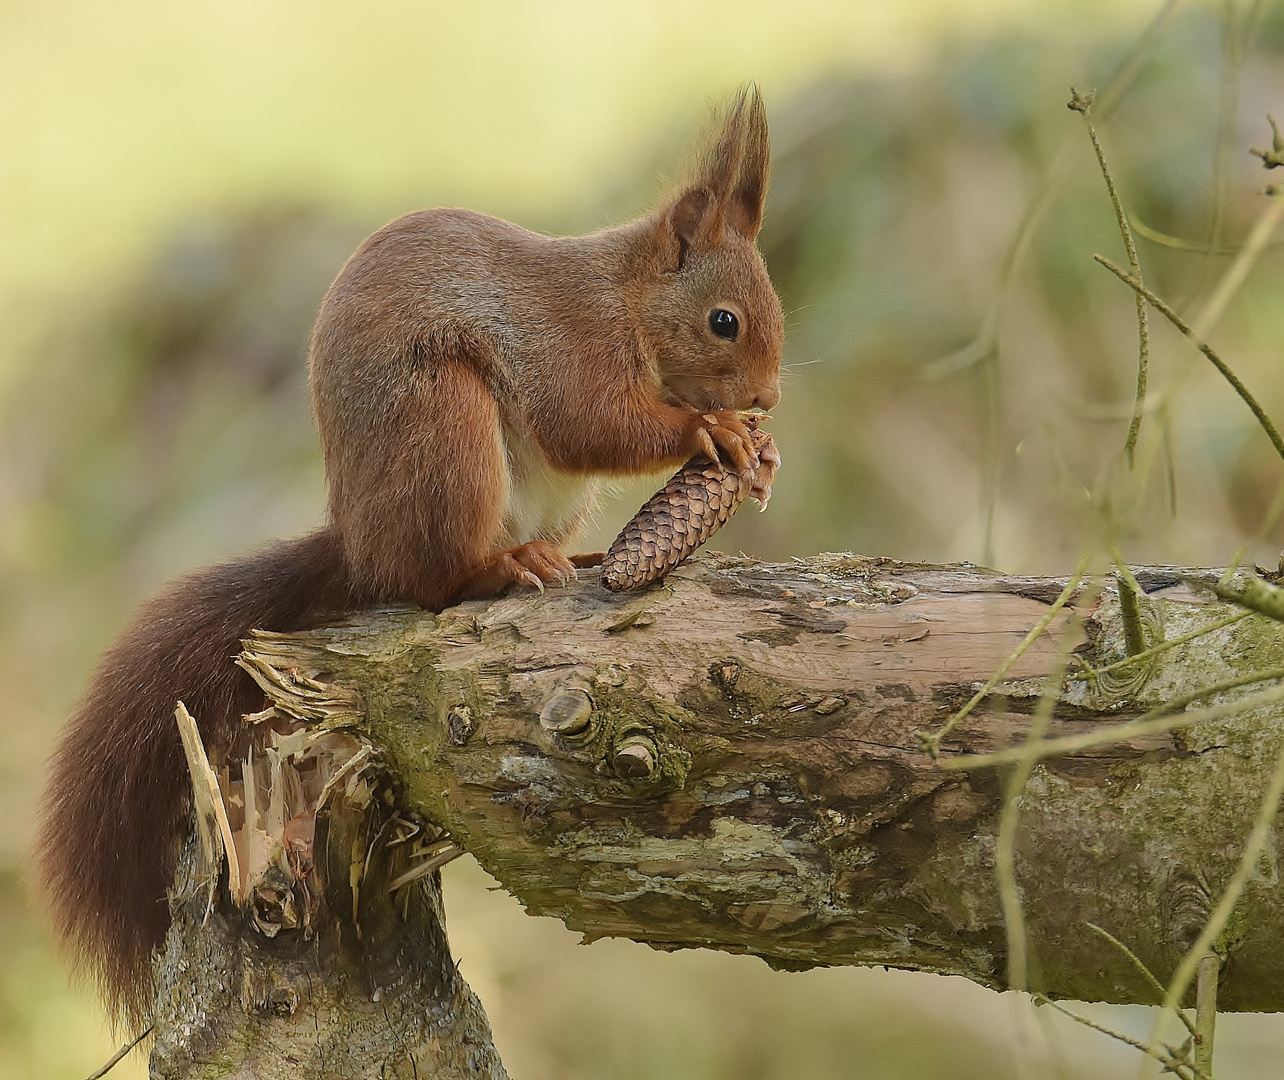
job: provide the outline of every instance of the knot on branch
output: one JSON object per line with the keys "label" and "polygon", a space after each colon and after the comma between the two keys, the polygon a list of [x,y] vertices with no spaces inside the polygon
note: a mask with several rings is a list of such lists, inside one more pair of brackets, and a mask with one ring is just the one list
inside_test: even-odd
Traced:
{"label": "knot on branch", "polygon": [[591,765],[595,776],[606,780],[610,788],[602,794],[651,795],[683,788],[690,770],[691,756],[679,739],[686,709],[657,700],[637,674],[612,664],[589,680],[575,675],[558,684],[539,709],[540,727],[552,737],[558,751]]}

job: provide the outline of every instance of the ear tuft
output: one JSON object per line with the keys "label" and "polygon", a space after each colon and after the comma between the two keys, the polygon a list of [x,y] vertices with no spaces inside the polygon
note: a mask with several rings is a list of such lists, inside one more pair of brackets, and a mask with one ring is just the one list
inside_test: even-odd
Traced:
{"label": "ear tuft", "polygon": [[683,243],[698,248],[715,248],[721,241],[724,228],[728,226],[750,241],[756,237],[761,225],[768,180],[769,148],[765,109],[757,87],[751,86],[740,90],[730,103],[699,161],[693,177],[683,192],[670,206],[665,216],[675,235]]}
{"label": "ear tuft", "polygon": [[750,109],[748,88],[742,88],[730,102],[723,117],[720,130],[706,151],[700,166],[701,182],[712,190],[719,201],[724,203],[731,197],[743,157],[748,113]]}
{"label": "ear tuft", "polygon": [[747,239],[755,239],[761,227],[769,177],[769,139],[765,107],[757,87],[753,86],[741,94],[740,103],[744,112],[743,146],[735,186],[728,204],[728,223]]}

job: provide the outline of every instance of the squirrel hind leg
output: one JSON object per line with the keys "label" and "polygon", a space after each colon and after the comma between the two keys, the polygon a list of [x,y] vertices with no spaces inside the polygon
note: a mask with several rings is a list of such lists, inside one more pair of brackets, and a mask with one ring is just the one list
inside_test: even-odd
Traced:
{"label": "squirrel hind leg", "polygon": [[358,401],[345,422],[359,426],[363,437],[336,440],[332,403],[318,397],[318,416],[327,454],[332,519],[355,577],[380,599],[412,601],[434,611],[458,599],[458,585],[476,574],[502,544],[502,525],[510,484],[496,401],[478,372],[464,363],[442,356],[430,371],[411,371],[402,392],[387,406]]}

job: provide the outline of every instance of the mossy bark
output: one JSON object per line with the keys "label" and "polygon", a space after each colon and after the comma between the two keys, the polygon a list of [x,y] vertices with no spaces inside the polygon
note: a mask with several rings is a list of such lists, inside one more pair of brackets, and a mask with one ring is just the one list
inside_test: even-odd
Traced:
{"label": "mossy bark", "polygon": [[[613,595],[594,583],[458,606],[441,614],[387,609],[338,627],[291,635],[255,635],[244,657],[279,712],[317,726],[356,730],[377,749],[401,806],[444,829],[535,914],[555,915],[589,939],[622,935],[665,949],[702,946],[755,954],[783,969],[828,964],[874,964],[958,974],[996,988],[1006,981],[1005,931],[993,867],[1004,777],[997,769],[947,770],[948,758],[1020,743],[1057,658],[1071,645],[1078,665],[1099,668],[1125,656],[1125,635],[1112,582],[1083,592],[1076,618],[1065,611],[932,757],[921,740],[970,697],[1041,617],[1065,580],[1004,577],[969,566],[920,566],[834,555],[774,565],[710,555],[642,594]],[[1151,1003],[1154,993],[1123,954],[1087,925],[1109,930],[1163,979],[1174,970],[1236,866],[1284,735],[1279,706],[1048,760],[1037,766],[1021,797],[1016,876],[1026,917],[1032,987],[1057,997]],[[1198,687],[1284,664],[1284,627],[1255,614],[1103,677],[1062,679],[1049,738],[1125,720]],[[1284,1008],[1284,903],[1274,835],[1225,935],[1219,1009]],[[1180,571],[1141,569],[1139,606],[1149,643],[1173,639],[1225,619],[1233,607],[1184,586]]]}

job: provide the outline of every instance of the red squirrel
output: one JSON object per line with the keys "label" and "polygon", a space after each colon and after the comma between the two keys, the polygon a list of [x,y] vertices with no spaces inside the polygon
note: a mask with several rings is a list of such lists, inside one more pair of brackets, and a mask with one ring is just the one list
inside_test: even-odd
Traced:
{"label": "red squirrel", "polygon": [[298,630],[379,602],[405,601],[436,611],[465,599],[493,597],[511,583],[536,587],[568,581],[591,557],[568,558],[562,551],[591,509],[597,477],[652,472],[702,453],[746,474],[758,464],[741,411],[777,404],[783,332],[782,311],[755,243],[763,215],[769,156],[765,109],[756,90],[742,92],[727,109],[690,181],[655,211],[631,223],[581,237],[551,238],[484,215],[457,209],[431,209],[398,219],[369,237],[348,260],[322,302],[310,343],[309,378],[328,482],[328,525],[310,534],[186,576],[143,606],[132,625],[108,651],[53,754],[36,846],[39,880],[56,929],[78,967],[95,978],[114,1017],[137,1024],[147,1016],[152,998],[151,957],[170,924],[167,895],[190,810],[190,783],[173,715],[180,698],[197,720],[212,761],[224,753],[245,714],[261,706],[262,692],[231,662],[249,629]]}

